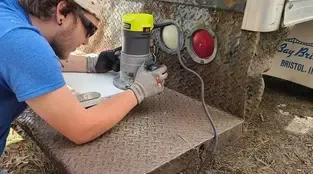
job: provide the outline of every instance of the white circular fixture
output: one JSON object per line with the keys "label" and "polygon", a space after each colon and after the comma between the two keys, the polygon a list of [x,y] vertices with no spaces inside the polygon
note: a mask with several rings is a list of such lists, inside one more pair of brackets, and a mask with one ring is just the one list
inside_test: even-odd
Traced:
{"label": "white circular fixture", "polygon": [[[180,39],[180,49],[181,51],[184,46],[184,36],[182,31],[180,27],[178,31],[176,25],[173,24],[160,29],[156,34],[156,38],[158,42],[157,42],[160,48],[164,51],[169,54],[177,54],[178,40],[178,32],[182,33],[180,34],[181,38]],[[178,25],[179,26],[177,22],[173,20],[166,20],[161,22],[172,22]]]}

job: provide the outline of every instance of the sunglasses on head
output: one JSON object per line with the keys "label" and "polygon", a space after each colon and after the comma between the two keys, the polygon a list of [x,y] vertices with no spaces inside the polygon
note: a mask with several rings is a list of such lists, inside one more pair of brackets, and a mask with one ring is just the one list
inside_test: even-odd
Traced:
{"label": "sunglasses on head", "polygon": [[87,36],[85,37],[90,37],[97,31],[97,27],[89,20],[85,17],[84,13],[81,11],[79,14],[80,20],[81,18],[82,24],[83,24],[87,31]]}

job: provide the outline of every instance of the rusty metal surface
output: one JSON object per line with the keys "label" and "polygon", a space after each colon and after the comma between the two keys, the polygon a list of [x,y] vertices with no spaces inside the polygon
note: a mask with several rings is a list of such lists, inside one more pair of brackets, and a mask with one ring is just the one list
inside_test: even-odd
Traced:
{"label": "rusty metal surface", "polygon": [[[121,18],[123,14],[131,12],[145,12],[152,13],[157,21],[162,21],[166,19],[170,19],[174,20],[181,25],[185,36],[195,26],[202,22],[207,27],[214,31],[218,40],[218,50],[217,57],[210,63],[206,65],[201,65],[194,62],[184,48],[182,53],[184,61],[189,67],[199,73],[203,78],[205,82],[206,101],[211,105],[219,108],[232,114],[242,117],[248,116],[250,111],[257,107],[262,97],[264,86],[262,74],[269,66],[277,47],[287,36],[288,29],[282,29],[278,31],[269,33],[260,33],[241,30],[241,26],[243,18],[243,13],[238,13],[222,10],[210,9],[201,7],[189,6],[176,3],[146,0],[131,1],[125,0],[107,1],[103,7],[105,20],[100,24],[100,31],[90,40],[90,44],[79,48],[79,50],[89,53],[93,52],[97,53],[103,50],[115,48],[121,45],[121,30],[122,22]],[[158,63],[165,63],[169,68],[169,77],[166,83],[167,87],[187,95],[194,98],[199,99],[200,93],[199,81],[195,76],[181,68],[176,56],[167,54],[158,47],[157,50]]]}
{"label": "rusty metal surface", "polygon": [[[92,142],[81,146],[72,143],[48,125],[39,117],[30,111],[26,111],[18,117],[17,122],[38,144],[50,159],[57,164],[62,173],[86,173],[90,174],[99,173],[106,173],[110,174],[119,173],[175,173],[183,170],[187,168],[193,168],[198,165],[199,159],[199,146],[208,141],[213,137],[210,124],[204,113],[203,108],[201,103],[184,95],[178,93],[167,88],[161,95],[145,100],[142,104],[129,113],[129,115],[111,130]],[[233,128],[242,126],[242,120],[232,116],[209,106],[221,138],[231,139],[234,133],[241,134],[241,131],[234,131]]]}
{"label": "rusty metal surface", "polygon": [[158,0],[161,1],[173,3],[177,3],[185,5],[199,6],[202,7],[216,8],[220,9],[229,10],[240,12],[244,12],[246,5],[246,0]]}
{"label": "rusty metal surface", "polygon": [[258,34],[257,41],[258,41],[255,46],[253,53],[251,56],[251,62],[247,74],[248,78],[246,84],[247,94],[245,104],[245,115],[249,116],[255,111],[256,111],[261,101],[264,92],[265,84],[264,79],[262,74],[266,71],[270,69],[273,58],[277,51],[278,47],[287,36],[291,29],[289,28],[284,28],[274,32],[266,33],[262,33]]}

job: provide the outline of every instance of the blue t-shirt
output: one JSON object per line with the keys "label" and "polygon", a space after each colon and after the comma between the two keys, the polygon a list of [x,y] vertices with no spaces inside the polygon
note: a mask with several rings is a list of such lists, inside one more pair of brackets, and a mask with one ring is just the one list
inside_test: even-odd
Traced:
{"label": "blue t-shirt", "polygon": [[31,22],[27,14],[17,1],[19,0],[1,0],[0,3],[0,157],[3,152],[11,123],[19,114],[25,110],[27,106],[25,101],[60,88],[65,85],[61,67],[58,58],[48,42],[36,27],[32,26]]}

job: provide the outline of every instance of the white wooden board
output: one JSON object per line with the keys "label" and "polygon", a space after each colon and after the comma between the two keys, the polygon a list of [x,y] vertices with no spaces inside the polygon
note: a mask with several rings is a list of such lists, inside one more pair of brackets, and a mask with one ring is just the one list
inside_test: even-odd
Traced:
{"label": "white wooden board", "polygon": [[80,93],[93,92],[99,92],[101,95],[101,97],[111,96],[112,95],[117,94],[123,91],[117,88],[113,85],[113,78],[118,74],[113,72],[97,74],[89,73],[72,73],[64,72],[63,75],[65,80],[67,84],[68,85],[73,88],[76,92]]}

